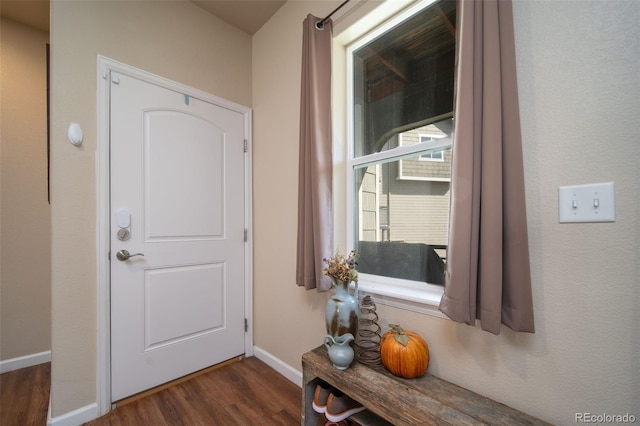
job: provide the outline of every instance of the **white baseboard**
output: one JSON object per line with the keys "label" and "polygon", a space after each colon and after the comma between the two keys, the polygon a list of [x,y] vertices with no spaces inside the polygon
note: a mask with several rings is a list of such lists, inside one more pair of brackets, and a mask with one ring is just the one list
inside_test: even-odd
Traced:
{"label": "white baseboard", "polygon": [[51,416],[51,403],[50,401],[49,406],[47,422],[47,426],[78,426],[90,421],[94,420],[99,417],[98,408],[97,403],[93,403],[57,417],[53,418]]}
{"label": "white baseboard", "polygon": [[24,356],[1,361],[0,362],[0,374],[7,372],[37,365],[51,361],[51,351],[47,351]]}
{"label": "white baseboard", "polygon": [[259,359],[293,383],[302,388],[302,373],[266,351],[254,345],[254,356]]}

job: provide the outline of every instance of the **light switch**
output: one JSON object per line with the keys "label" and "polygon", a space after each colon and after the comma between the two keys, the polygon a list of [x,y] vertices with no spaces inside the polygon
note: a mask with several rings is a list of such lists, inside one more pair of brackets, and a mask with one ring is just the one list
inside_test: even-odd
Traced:
{"label": "light switch", "polygon": [[615,222],[615,207],[614,182],[603,183],[589,184],[559,187],[559,223],[582,222]]}

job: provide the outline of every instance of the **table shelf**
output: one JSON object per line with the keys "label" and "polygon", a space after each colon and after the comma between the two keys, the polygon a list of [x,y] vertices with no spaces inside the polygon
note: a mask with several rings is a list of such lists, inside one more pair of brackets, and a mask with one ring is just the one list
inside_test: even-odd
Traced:
{"label": "table shelf", "polygon": [[547,425],[549,424],[527,414],[443,380],[429,374],[413,379],[405,379],[394,376],[382,366],[367,366],[354,362],[347,370],[338,370],[331,364],[324,345],[302,355],[303,379],[302,408],[302,426],[317,426],[323,417],[313,410],[312,403],[316,385],[322,380],[365,406],[367,410],[351,418],[364,426],[385,426],[390,424],[400,426],[431,425],[473,425],[484,424],[509,426],[520,425]]}

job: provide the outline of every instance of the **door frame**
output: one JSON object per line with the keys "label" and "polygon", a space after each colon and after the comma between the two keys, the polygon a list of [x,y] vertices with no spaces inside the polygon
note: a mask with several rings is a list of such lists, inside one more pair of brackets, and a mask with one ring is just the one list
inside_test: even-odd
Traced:
{"label": "door frame", "polygon": [[213,104],[243,114],[246,145],[244,160],[245,196],[245,204],[244,219],[247,237],[244,248],[245,259],[244,274],[245,298],[244,302],[245,316],[248,328],[245,334],[245,356],[253,356],[253,309],[252,280],[253,276],[252,201],[252,184],[251,131],[252,113],[251,109],[216,96],[139,69],[98,54],[97,61],[97,137],[96,160],[96,217],[97,245],[96,249],[97,279],[97,324],[98,328],[97,345],[97,388],[96,392],[98,416],[104,415],[112,409],[111,393],[110,296],[110,262],[109,258],[110,246],[110,142],[110,76],[112,71],[139,79]]}

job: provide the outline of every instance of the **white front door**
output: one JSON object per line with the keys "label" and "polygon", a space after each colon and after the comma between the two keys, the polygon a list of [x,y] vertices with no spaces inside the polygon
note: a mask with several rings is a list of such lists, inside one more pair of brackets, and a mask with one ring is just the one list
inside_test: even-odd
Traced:
{"label": "white front door", "polygon": [[111,346],[112,402],[245,353],[244,270],[244,119],[243,114],[125,75],[112,72],[110,117],[111,301]]}

